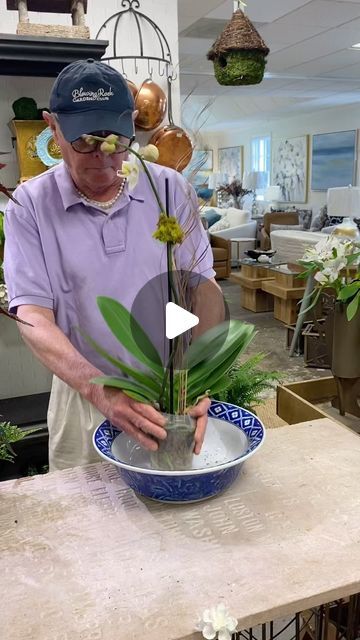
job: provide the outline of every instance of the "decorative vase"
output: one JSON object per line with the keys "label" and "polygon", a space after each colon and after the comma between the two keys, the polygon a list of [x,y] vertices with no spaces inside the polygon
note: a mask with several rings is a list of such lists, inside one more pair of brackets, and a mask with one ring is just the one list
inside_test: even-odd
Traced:
{"label": "decorative vase", "polygon": [[187,414],[183,415],[178,415],[164,414],[168,421],[165,427],[167,434],[166,439],[159,441],[159,446],[157,451],[151,454],[151,463],[153,469],[170,471],[185,470],[191,469],[192,460],[194,445],[194,437],[196,425],[196,420]]}
{"label": "decorative vase", "polygon": [[338,390],[338,398],[333,404],[340,410],[340,415],[344,415],[348,412],[356,416],[360,417],[360,409],[358,401],[360,395],[360,313],[356,314],[352,320],[348,321],[346,314],[347,305],[338,302],[335,306],[334,315],[332,356],[332,372],[336,381]]}
{"label": "decorative vase", "polygon": [[23,181],[40,174],[48,168],[42,163],[37,154],[36,145],[37,136],[47,127],[47,123],[43,120],[18,120],[14,119],[9,124],[10,129],[16,140],[16,147],[20,176],[20,180]]}

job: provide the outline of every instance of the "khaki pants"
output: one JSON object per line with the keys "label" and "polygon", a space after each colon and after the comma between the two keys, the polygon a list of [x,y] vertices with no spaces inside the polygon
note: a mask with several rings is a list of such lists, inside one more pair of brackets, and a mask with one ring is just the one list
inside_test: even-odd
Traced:
{"label": "khaki pants", "polygon": [[92,438],[94,430],[105,418],[87,401],[78,393],[57,377],[53,377],[48,413],[49,445],[49,470],[53,471],[96,462],[100,462],[101,459],[93,447]]}

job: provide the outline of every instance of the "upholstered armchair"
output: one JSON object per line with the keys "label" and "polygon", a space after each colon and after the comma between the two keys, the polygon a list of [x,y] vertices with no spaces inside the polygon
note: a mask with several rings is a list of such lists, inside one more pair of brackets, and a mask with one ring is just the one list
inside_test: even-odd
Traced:
{"label": "upholstered armchair", "polygon": [[212,248],[214,262],[213,267],[216,273],[216,279],[224,279],[229,277],[231,272],[231,244],[230,240],[225,239],[221,237],[213,235],[210,232],[209,236],[210,240],[210,244]]}
{"label": "upholstered armchair", "polygon": [[277,225],[288,225],[286,226],[296,225],[299,229],[299,216],[297,212],[293,211],[286,212],[282,211],[275,211],[271,212],[265,213],[263,223],[263,228],[261,229],[260,248],[264,250],[268,250],[271,249],[271,242],[270,238],[271,226],[272,224]]}

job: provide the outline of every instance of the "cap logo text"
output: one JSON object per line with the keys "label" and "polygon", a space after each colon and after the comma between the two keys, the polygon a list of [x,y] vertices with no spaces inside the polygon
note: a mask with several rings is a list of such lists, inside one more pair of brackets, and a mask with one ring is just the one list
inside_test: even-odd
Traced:
{"label": "cap logo text", "polygon": [[114,94],[111,88],[107,91],[103,88],[100,88],[95,91],[85,91],[82,87],[79,89],[74,89],[72,92],[72,102],[76,103],[84,101],[108,101]]}

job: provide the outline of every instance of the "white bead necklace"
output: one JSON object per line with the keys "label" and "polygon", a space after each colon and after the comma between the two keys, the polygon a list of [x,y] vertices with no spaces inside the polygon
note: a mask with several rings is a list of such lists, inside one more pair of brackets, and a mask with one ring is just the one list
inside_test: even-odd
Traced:
{"label": "white bead necklace", "polygon": [[122,181],[117,193],[111,200],[104,202],[99,201],[92,199],[87,196],[76,187],[76,190],[80,197],[90,204],[97,206],[102,209],[106,210],[112,207],[123,192],[126,181],[125,177]]}

